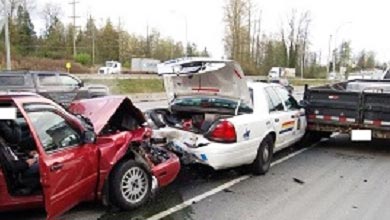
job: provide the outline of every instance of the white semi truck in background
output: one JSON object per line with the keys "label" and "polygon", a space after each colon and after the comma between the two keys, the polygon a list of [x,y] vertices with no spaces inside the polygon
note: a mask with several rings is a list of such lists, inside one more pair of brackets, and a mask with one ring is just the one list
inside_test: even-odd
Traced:
{"label": "white semi truck in background", "polygon": [[122,66],[120,62],[116,61],[106,61],[105,66],[99,68],[98,74],[105,74],[103,75],[112,74],[120,74],[122,70]]}
{"label": "white semi truck in background", "polygon": [[289,78],[295,78],[295,68],[276,67],[272,67],[268,74],[268,78],[271,79]]}
{"label": "white semi truck in background", "polygon": [[162,61],[154,59],[148,58],[132,58],[131,63],[131,72],[138,73],[157,73],[157,67],[161,62]]}

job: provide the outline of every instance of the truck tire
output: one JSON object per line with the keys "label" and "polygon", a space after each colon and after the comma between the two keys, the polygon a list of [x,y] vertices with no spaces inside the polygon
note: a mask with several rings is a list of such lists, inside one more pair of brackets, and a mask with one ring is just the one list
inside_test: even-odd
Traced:
{"label": "truck tire", "polygon": [[252,170],[254,175],[262,175],[266,173],[269,169],[271,164],[271,162],[273,155],[274,142],[271,136],[268,136],[263,139],[258,149],[257,155],[252,165]]}
{"label": "truck tire", "polygon": [[112,196],[112,202],[120,208],[124,210],[130,210],[138,207],[142,205],[150,199],[151,195],[152,181],[152,177],[142,164],[133,160],[128,160],[118,165],[113,172],[113,174],[111,177],[110,192]]}

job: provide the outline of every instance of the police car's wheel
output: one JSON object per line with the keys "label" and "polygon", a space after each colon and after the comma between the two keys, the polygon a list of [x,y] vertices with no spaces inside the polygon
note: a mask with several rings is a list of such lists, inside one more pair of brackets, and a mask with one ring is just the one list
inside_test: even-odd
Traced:
{"label": "police car's wheel", "polygon": [[267,136],[261,143],[258,149],[257,155],[255,160],[252,165],[253,173],[256,175],[260,175],[264,174],[269,170],[273,154],[273,150],[274,142],[271,136]]}
{"label": "police car's wheel", "polygon": [[112,194],[113,201],[119,208],[127,210],[133,209],[138,207],[145,203],[150,198],[151,194],[152,180],[151,176],[143,166],[139,163],[135,161],[129,160],[118,165],[114,171],[112,176],[111,187],[110,187]]}

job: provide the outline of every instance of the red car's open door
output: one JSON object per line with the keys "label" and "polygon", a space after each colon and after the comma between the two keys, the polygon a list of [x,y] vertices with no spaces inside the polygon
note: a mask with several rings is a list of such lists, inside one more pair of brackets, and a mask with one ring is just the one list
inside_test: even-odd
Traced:
{"label": "red car's open door", "polygon": [[39,168],[41,181],[47,214],[47,219],[53,219],[83,201],[90,200],[95,198],[96,189],[98,178],[98,150],[95,144],[89,144],[83,143],[82,132],[73,124],[71,119],[61,113],[42,105],[37,107],[33,105],[25,107],[29,120],[32,125],[34,138],[39,151]]}
{"label": "red car's open door", "polygon": [[52,219],[62,214],[83,201],[94,199],[98,179],[97,170],[96,170],[98,166],[96,148],[94,145],[86,145],[84,146],[78,146],[49,156],[44,159],[40,159],[41,180],[43,188],[45,203],[45,207],[47,214],[47,219]]}

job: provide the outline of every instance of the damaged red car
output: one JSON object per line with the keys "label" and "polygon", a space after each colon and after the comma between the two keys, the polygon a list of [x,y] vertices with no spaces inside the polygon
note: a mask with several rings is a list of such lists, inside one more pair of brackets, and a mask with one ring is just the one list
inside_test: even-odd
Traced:
{"label": "damaged red car", "polygon": [[[150,197],[154,189],[165,186],[174,180],[180,169],[179,159],[172,153],[154,146],[150,144],[151,129],[145,126],[145,120],[140,110],[126,97],[107,97],[78,101],[71,104],[67,111],[55,103],[38,95],[30,94],[15,94],[5,93],[0,95],[0,123],[12,132],[0,132],[0,211],[4,211],[45,207],[48,219],[53,219],[83,201],[102,200],[104,204],[111,204],[126,210],[138,207],[146,202]],[[22,170],[15,166],[16,161],[29,161],[27,170]],[[37,167],[38,174],[25,176],[33,166]],[[10,137],[10,134],[22,134],[17,137]],[[34,157],[36,162],[32,163]]]}

